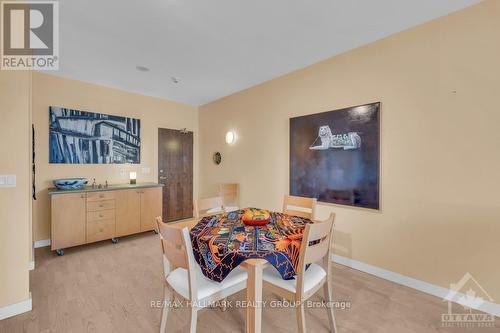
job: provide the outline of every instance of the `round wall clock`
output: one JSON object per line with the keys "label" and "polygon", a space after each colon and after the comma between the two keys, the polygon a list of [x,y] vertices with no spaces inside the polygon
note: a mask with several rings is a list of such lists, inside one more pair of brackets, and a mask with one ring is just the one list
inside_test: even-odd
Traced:
{"label": "round wall clock", "polygon": [[213,162],[217,165],[219,165],[221,163],[222,159],[221,153],[219,152],[215,152],[213,155]]}

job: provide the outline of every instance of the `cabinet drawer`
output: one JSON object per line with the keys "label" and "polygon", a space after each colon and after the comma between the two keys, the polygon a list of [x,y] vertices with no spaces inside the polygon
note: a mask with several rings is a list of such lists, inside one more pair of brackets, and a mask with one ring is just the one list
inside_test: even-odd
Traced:
{"label": "cabinet drawer", "polygon": [[111,191],[108,191],[104,192],[95,192],[87,193],[87,202],[95,201],[106,200],[114,199],[115,197],[115,193]]}
{"label": "cabinet drawer", "polygon": [[114,220],[115,216],[115,210],[113,209],[108,209],[110,210],[94,211],[95,212],[89,211],[87,213],[87,222],[112,219]]}
{"label": "cabinet drawer", "polygon": [[87,243],[100,241],[113,238],[115,233],[115,219],[106,219],[103,220],[87,222]]}
{"label": "cabinet drawer", "polygon": [[116,208],[115,207],[115,200],[102,200],[100,201],[91,201],[87,203],[87,211],[89,212],[107,210]]}

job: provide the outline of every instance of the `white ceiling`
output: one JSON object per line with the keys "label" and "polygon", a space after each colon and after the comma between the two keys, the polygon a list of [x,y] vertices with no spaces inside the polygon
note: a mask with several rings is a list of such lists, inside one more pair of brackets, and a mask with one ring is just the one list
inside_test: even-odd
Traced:
{"label": "white ceiling", "polygon": [[[206,103],[389,35],[479,2],[479,0],[190,0],[62,0],[60,4],[60,71],[52,74],[168,99],[196,106]],[[149,72],[137,71],[137,65],[151,68]],[[179,77],[182,81],[175,85],[170,77]]]}

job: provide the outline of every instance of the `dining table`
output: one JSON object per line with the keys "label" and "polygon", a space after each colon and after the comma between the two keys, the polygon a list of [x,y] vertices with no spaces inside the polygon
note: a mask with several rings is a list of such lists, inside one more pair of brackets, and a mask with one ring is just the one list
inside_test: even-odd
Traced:
{"label": "dining table", "polygon": [[270,212],[270,218],[267,224],[259,226],[246,225],[242,218],[244,209],[232,212],[205,216],[198,220],[190,220],[173,224],[173,226],[190,229],[190,233],[194,256],[204,275],[209,279],[220,282],[234,269],[240,266],[244,267],[248,274],[246,298],[246,333],[261,333],[263,272],[266,265],[271,265],[275,267],[283,279],[294,279],[298,265],[300,248],[305,225],[313,221],[303,217],[289,215],[278,212]]}

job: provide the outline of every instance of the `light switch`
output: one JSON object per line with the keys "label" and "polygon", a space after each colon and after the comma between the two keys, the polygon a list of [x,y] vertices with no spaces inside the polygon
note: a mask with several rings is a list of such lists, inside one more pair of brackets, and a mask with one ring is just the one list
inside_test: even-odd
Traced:
{"label": "light switch", "polygon": [[16,175],[0,175],[0,187],[7,188],[12,187],[16,187]]}
{"label": "light switch", "polygon": [[151,172],[151,168],[148,166],[144,166],[142,169],[142,173],[145,174],[149,174]]}
{"label": "light switch", "polygon": [[16,175],[9,175],[7,178],[7,185],[14,187],[16,186]]}

